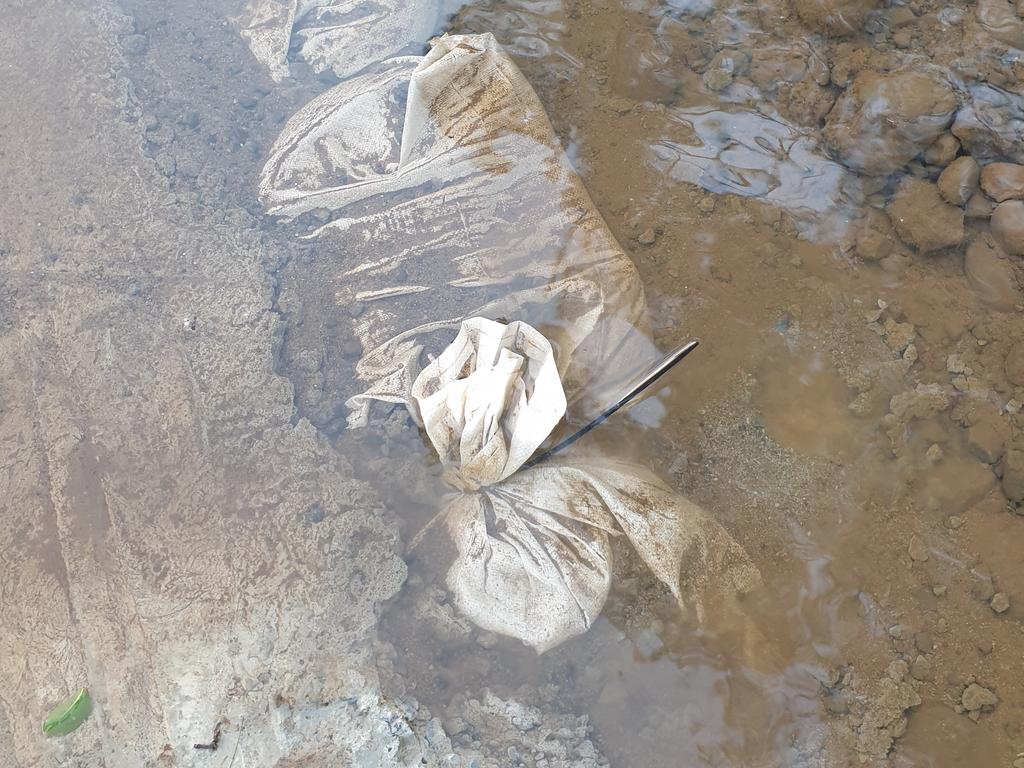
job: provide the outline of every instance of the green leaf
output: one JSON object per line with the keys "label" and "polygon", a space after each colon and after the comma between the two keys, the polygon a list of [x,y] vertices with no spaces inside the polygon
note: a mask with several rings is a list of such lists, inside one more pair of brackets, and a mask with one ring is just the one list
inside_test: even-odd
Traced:
{"label": "green leaf", "polygon": [[43,732],[49,736],[64,736],[77,729],[88,717],[92,710],[92,701],[86,688],[82,689],[57,706],[47,715],[42,727]]}

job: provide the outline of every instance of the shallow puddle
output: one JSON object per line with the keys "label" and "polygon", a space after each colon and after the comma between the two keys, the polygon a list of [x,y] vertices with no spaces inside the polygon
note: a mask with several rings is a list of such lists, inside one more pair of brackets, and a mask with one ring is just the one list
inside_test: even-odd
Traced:
{"label": "shallow puddle", "polygon": [[[1020,767],[1024,747],[1024,207],[1021,64],[1024,23],[1008,4],[873,3],[533,0],[431,3],[409,14],[267,2],[266,29],[297,12],[295,34],[256,35],[243,2],[102,1],[94,9],[15,3],[0,35],[5,82],[0,89],[0,278],[0,490],[9,541],[0,551],[0,749],[19,765],[391,766],[777,766]],[[652,470],[720,525],[761,575],[758,588],[687,612],[621,534],[609,536],[610,594],[589,629],[543,652],[473,624],[449,587],[448,570],[459,554],[439,515],[454,491],[432,445],[400,402],[374,403],[358,427],[347,404],[420,348],[390,339],[415,326],[443,349],[473,307],[500,321],[527,320],[551,340],[556,359],[575,358],[568,411],[546,446],[585,424],[652,360],[694,337],[702,344],[629,409],[619,412],[561,455],[570,464],[614,459]],[[404,122],[408,75],[430,36],[493,32],[540,101],[519,103],[523,129],[490,137],[443,173],[394,170],[434,138],[432,123]],[[46,741],[38,729],[48,705],[89,686],[97,710],[73,736]],[[373,67],[330,53],[357,24],[388,26],[348,40]],[[330,101],[356,75],[374,78],[356,104]],[[635,318],[602,326],[599,344],[573,334],[596,315]],[[497,161],[508,146],[529,175]]]}

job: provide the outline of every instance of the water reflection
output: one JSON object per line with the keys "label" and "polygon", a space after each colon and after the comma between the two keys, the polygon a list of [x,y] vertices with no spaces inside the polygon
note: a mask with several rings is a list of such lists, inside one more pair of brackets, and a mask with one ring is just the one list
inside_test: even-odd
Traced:
{"label": "water reflection", "polygon": [[846,219],[844,185],[847,174],[844,168],[823,155],[813,138],[777,117],[770,117],[753,111],[704,108],[670,109],[663,134],[651,147],[651,164],[654,170],[678,181],[696,184],[710,192],[758,198],[787,210],[810,232],[822,238],[835,238],[843,232]]}

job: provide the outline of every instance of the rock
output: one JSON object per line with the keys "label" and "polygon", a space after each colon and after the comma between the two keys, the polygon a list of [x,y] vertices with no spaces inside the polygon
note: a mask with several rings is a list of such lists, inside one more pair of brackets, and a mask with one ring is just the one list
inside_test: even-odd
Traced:
{"label": "rock", "polygon": [[1013,444],[1006,453],[1003,470],[1002,489],[1007,498],[1016,503],[1024,503],[1024,444]]}
{"label": "rock", "polygon": [[921,654],[931,653],[935,648],[934,638],[930,632],[924,631],[916,634],[914,639],[915,641],[915,646]]}
{"label": "rock", "polygon": [[1015,269],[1006,253],[997,245],[987,237],[976,239],[968,248],[964,260],[964,271],[968,281],[980,300],[991,308],[1004,312],[1013,311],[1016,305],[1022,301],[1022,296],[1017,284]]}
{"label": "rock", "polygon": [[1005,375],[1010,383],[1016,386],[1024,386],[1024,341],[1020,341],[1013,345],[1007,353],[1003,363]]}
{"label": "rock", "polygon": [[957,516],[969,509],[988,494],[996,486],[998,481],[990,465],[971,459],[961,459],[947,458],[943,463],[941,472],[929,472],[921,490],[923,502],[927,508],[946,510],[952,516]]}
{"label": "rock", "polygon": [[995,203],[978,191],[970,197],[965,207],[965,216],[969,218],[989,218],[995,206]]}
{"label": "rock", "polygon": [[1000,42],[1018,49],[1024,48],[1024,22],[1019,18],[1012,5],[1004,0],[978,0],[976,15],[979,24],[987,33]]}
{"label": "rock", "polygon": [[895,352],[900,353],[904,351],[912,343],[916,336],[916,327],[909,323],[900,323],[891,318],[887,318],[882,328],[884,332],[886,344]]}
{"label": "rock", "polygon": [[925,254],[959,244],[964,238],[964,215],[962,210],[945,202],[940,195],[935,184],[922,180],[907,178],[900,185],[887,209],[892,224],[903,241]]}
{"label": "rock", "polygon": [[934,415],[949,408],[952,402],[950,393],[939,384],[919,384],[915,389],[897,394],[890,399],[890,410],[897,419],[904,422],[914,419],[920,419],[929,418]]}
{"label": "rock", "polygon": [[894,240],[892,227],[886,216],[878,211],[871,209],[865,218],[858,225],[855,237],[855,249],[858,256],[866,261],[877,262],[892,254]]}
{"label": "rock", "polygon": [[998,162],[984,166],[980,175],[980,186],[987,196],[998,202],[1007,200],[1024,198],[1024,165],[1012,163]]}
{"label": "rock", "polygon": [[705,86],[710,90],[716,92],[720,92],[729,86],[733,82],[734,76],[731,70],[720,67],[711,67],[702,74],[702,80]]}
{"label": "rock", "polygon": [[913,42],[913,36],[911,31],[903,29],[893,33],[892,37],[892,41],[896,48],[905,49],[910,48]]}
{"label": "rock", "polygon": [[926,163],[933,166],[946,167],[954,161],[960,148],[960,142],[950,133],[944,133],[937,138],[924,152],[923,157]]}
{"label": "rock", "polygon": [[879,3],[874,0],[792,0],[794,9],[802,22],[812,29],[831,37],[846,37],[859,32],[863,27],[869,12],[878,7]]}
{"label": "rock", "polygon": [[890,29],[897,29],[914,23],[917,19],[912,9],[904,5],[900,5],[888,9],[886,16]]}
{"label": "rock", "polygon": [[998,204],[993,211],[990,222],[992,234],[1005,251],[1014,256],[1024,256],[1024,200],[1008,200]]}
{"label": "rock", "polygon": [[904,732],[906,725],[905,711],[921,704],[921,698],[908,682],[897,682],[885,677],[880,680],[867,691],[866,706],[862,719],[857,728],[857,741],[856,748],[861,754],[880,759],[885,758],[890,752],[894,739]]}
{"label": "rock", "polygon": [[909,671],[909,667],[906,661],[898,659],[893,661],[888,665],[887,672],[889,678],[898,683],[903,681],[906,677]]}
{"label": "rock", "polygon": [[949,83],[933,75],[921,72],[883,73],[861,71],[828,114],[824,134],[826,143],[839,160],[852,169],[871,175],[885,175],[902,167],[935,141],[949,125],[957,106],[957,99]]}
{"label": "rock", "polygon": [[621,97],[617,97],[610,99],[607,103],[608,107],[618,114],[627,114],[633,110],[635,106],[634,102],[628,99]]}
{"label": "rock", "polygon": [[910,667],[910,675],[914,680],[923,681],[931,680],[934,676],[934,668],[931,662],[922,655],[918,655],[912,663]]}
{"label": "rock", "polygon": [[968,202],[978,189],[981,168],[977,161],[967,155],[956,159],[940,174],[937,183],[939,193],[950,204],[961,206]]}
{"label": "rock", "polygon": [[654,229],[649,228],[641,232],[637,239],[640,244],[646,246],[653,245],[656,240],[656,234]]}
{"label": "rock", "polygon": [[980,578],[971,586],[971,593],[974,598],[983,602],[988,602],[996,592],[990,578]]}
{"label": "rock", "polygon": [[1006,91],[986,83],[979,83],[969,89],[970,99],[957,113],[951,131],[960,140],[965,151],[982,163],[1003,160],[1024,164],[1024,96]]}
{"label": "rock", "polygon": [[929,558],[929,554],[928,549],[924,542],[917,536],[913,536],[908,547],[908,553],[914,562],[926,562]]}
{"label": "rock", "polygon": [[826,697],[825,702],[826,709],[832,714],[841,715],[848,713],[850,705],[849,698],[840,693],[830,694]]}
{"label": "rock", "polygon": [[968,448],[973,455],[988,464],[993,464],[1003,457],[1010,434],[1010,426],[1008,420],[993,408],[985,410],[977,421],[968,428]]}
{"label": "rock", "polygon": [[976,683],[971,683],[964,691],[961,697],[961,704],[967,712],[972,712],[982,710],[992,710],[998,703],[998,698],[992,691]]}
{"label": "rock", "polygon": [[944,455],[944,453],[940,445],[936,444],[932,444],[926,451],[925,456],[930,463],[935,464],[941,461]]}
{"label": "rock", "polygon": [[1004,613],[1010,608],[1010,600],[1008,594],[999,591],[998,593],[994,594],[989,603],[993,611],[998,614]]}

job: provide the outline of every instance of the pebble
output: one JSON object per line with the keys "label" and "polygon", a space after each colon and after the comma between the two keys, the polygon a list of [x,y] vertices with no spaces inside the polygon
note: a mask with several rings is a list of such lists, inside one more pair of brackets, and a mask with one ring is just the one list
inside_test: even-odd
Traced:
{"label": "pebble", "polygon": [[[857,74],[829,112],[824,132],[825,141],[837,158],[848,167],[868,175],[887,175],[903,167],[943,135],[957,109],[957,98],[948,81],[922,70],[882,73],[864,69]],[[818,1],[834,21],[850,21],[834,3]],[[797,3],[797,11],[803,19],[802,3]]]}
{"label": "pebble", "polygon": [[915,646],[920,653],[925,654],[930,653],[934,651],[935,645],[934,639],[930,632],[924,631],[916,634],[914,639],[915,643]]}
{"label": "pebble", "polygon": [[969,283],[982,302],[994,309],[1005,312],[1013,310],[1022,297],[1017,285],[1014,268],[1007,255],[991,238],[986,236],[976,239],[967,249],[964,260],[964,271]]}
{"label": "pebble", "polygon": [[717,92],[721,91],[728,87],[733,81],[733,73],[730,71],[721,67],[713,67],[705,71],[702,77],[703,82],[706,87],[711,90]]}
{"label": "pebble", "polygon": [[933,464],[937,463],[943,459],[944,455],[943,451],[940,445],[936,444],[932,444],[927,450],[925,454],[926,459]]}
{"label": "pebble", "polygon": [[1003,365],[1005,374],[1009,382],[1016,386],[1024,386],[1024,341],[1020,341],[1013,345],[1007,353]]}
{"label": "pebble", "polygon": [[1024,144],[1021,140],[1021,122],[1024,117],[1024,97],[987,83],[980,82],[968,87],[969,97],[957,113],[951,131],[960,141],[967,153],[982,161],[993,160],[1009,160],[1024,163]]}
{"label": "pebble", "polygon": [[893,33],[892,40],[894,46],[900,49],[909,49],[913,43],[913,37],[911,31],[903,29],[905,30],[899,30]]}
{"label": "pebble", "polygon": [[1002,484],[1003,491],[1010,500],[1019,504],[1024,502],[1024,445],[1018,442],[1011,446],[1006,453],[1004,460]]}
{"label": "pebble", "polygon": [[315,503],[306,510],[305,517],[307,521],[312,524],[317,524],[321,522],[325,519],[325,512],[322,506],[318,503]]}
{"label": "pebble", "polygon": [[654,229],[649,228],[641,232],[637,239],[640,244],[646,246],[653,245],[656,241],[656,233]]}
{"label": "pebble", "polygon": [[991,654],[994,648],[993,642],[989,639],[985,639],[977,642],[976,647],[979,653],[984,656]]}
{"label": "pebble", "polygon": [[990,217],[995,206],[995,203],[980,192],[977,192],[969,198],[965,207],[965,216],[968,218],[977,218],[986,219]]}
{"label": "pebble", "polygon": [[918,562],[926,562],[929,558],[928,550],[924,542],[918,536],[913,536],[908,547],[908,553],[913,561]]}
{"label": "pebble", "polygon": [[951,204],[961,206],[967,203],[978,190],[981,168],[977,161],[968,156],[963,156],[952,161],[939,176],[937,183],[939,193],[945,201]]}
{"label": "pebble", "polygon": [[992,598],[995,593],[994,587],[991,581],[987,579],[982,579],[974,583],[971,590],[972,596],[981,601],[987,602]]}
{"label": "pebble", "polygon": [[1024,165],[1002,162],[996,162],[985,166],[981,171],[980,178],[981,188],[989,198],[999,202],[1011,199],[1019,199],[1024,198]]}
{"label": "pebble", "polygon": [[1006,252],[1014,256],[1024,256],[1024,200],[1008,200],[998,204],[993,211],[990,222],[991,229],[993,236]]}
{"label": "pebble", "polygon": [[948,590],[946,585],[937,584],[932,587],[932,592],[936,597],[940,597],[945,596]]}
{"label": "pebble", "polygon": [[632,111],[635,105],[631,100],[621,97],[617,97],[608,101],[608,106],[618,114],[626,114]]}
{"label": "pebble", "polygon": [[830,695],[826,697],[825,702],[826,708],[830,713],[839,715],[848,713],[850,704],[846,696],[838,695]]}
{"label": "pebble", "polygon": [[931,662],[922,655],[918,655],[910,667],[910,674],[913,679],[920,681],[924,681],[931,680],[934,675],[934,668]]}
{"label": "pebble", "polygon": [[891,318],[887,318],[882,327],[884,331],[886,344],[895,352],[899,353],[904,351],[912,342],[916,336],[916,330],[915,326],[909,323],[900,323]]}
{"label": "pebble", "polygon": [[881,231],[877,228],[868,226],[863,228],[856,236],[855,248],[858,256],[867,261],[875,262],[880,261],[890,255],[893,250],[893,240],[890,233]]}
{"label": "pebble", "polygon": [[904,680],[909,671],[909,667],[906,661],[898,659],[893,661],[888,665],[887,672],[888,676],[895,682],[900,682]]}
{"label": "pebble", "polygon": [[697,202],[697,208],[703,213],[709,214],[715,211],[717,201],[713,195],[705,195]]}
{"label": "pebble", "polygon": [[964,691],[961,697],[961,705],[969,712],[979,711],[983,709],[990,709],[995,707],[999,701],[996,695],[990,690],[976,683],[971,683]]}
{"label": "pebble", "polygon": [[951,6],[942,9],[937,16],[940,23],[947,26],[953,26],[961,24],[964,18],[963,13],[960,9]]}
{"label": "pebble", "polygon": [[960,516],[954,515],[950,515],[946,520],[946,524],[951,530],[955,530],[960,528],[963,524],[963,520]]}
{"label": "pebble", "polygon": [[916,16],[909,7],[903,5],[890,8],[887,12],[887,19],[891,28],[894,29],[912,24],[916,21]]}
{"label": "pebble", "polygon": [[954,161],[960,148],[960,142],[950,133],[946,133],[939,136],[925,151],[923,156],[926,163],[930,165],[943,167],[947,166]]}
{"label": "pebble", "polygon": [[944,201],[935,184],[923,180],[908,178],[901,183],[886,211],[900,238],[923,253],[929,253],[962,243],[965,235],[963,210]]}
{"label": "pebble", "polygon": [[989,603],[990,606],[995,613],[1000,614],[1004,613],[1010,608],[1010,601],[1009,596],[1005,593],[999,592],[994,594]]}

